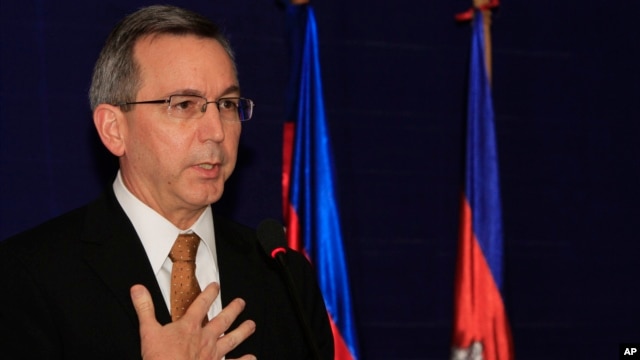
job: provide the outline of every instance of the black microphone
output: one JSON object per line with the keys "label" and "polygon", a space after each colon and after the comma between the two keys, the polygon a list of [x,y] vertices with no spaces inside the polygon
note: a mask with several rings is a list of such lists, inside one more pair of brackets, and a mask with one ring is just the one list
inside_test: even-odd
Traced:
{"label": "black microphone", "polygon": [[286,282],[287,287],[294,304],[295,311],[303,331],[304,335],[314,360],[321,360],[319,351],[306,315],[303,309],[301,300],[293,279],[293,277],[285,257],[287,251],[284,228],[281,223],[273,219],[265,219],[258,225],[257,232],[257,236],[261,246],[265,253],[270,257],[276,260],[281,266]]}

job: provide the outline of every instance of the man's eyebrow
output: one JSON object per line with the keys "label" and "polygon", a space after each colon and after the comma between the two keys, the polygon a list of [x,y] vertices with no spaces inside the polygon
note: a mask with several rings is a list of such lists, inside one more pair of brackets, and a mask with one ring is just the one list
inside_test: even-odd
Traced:
{"label": "man's eyebrow", "polygon": [[[179,89],[172,93],[172,95],[193,95],[198,96],[205,97],[203,92],[202,91],[190,88],[187,88],[183,89]],[[224,97],[229,95],[232,94],[238,94],[240,93],[240,89],[239,85],[235,84],[230,86],[221,93],[218,98]]]}
{"label": "man's eyebrow", "polygon": [[190,88],[186,88],[184,89],[180,89],[173,92],[172,93],[171,95],[192,95],[204,97],[204,95],[201,91],[194,89]]}
{"label": "man's eyebrow", "polygon": [[237,85],[233,85],[229,87],[226,90],[221,93],[220,97],[223,97],[230,94],[240,94],[240,87]]}

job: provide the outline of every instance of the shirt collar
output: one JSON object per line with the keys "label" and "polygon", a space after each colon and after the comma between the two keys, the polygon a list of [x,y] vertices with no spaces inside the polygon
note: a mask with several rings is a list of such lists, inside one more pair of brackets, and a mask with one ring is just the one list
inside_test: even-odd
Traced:
{"label": "shirt collar", "polygon": [[137,234],[141,241],[151,264],[154,273],[157,274],[162,266],[168,255],[175,240],[180,233],[186,233],[195,232],[204,242],[213,259],[216,259],[215,243],[215,239],[211,206],[208,206],[191,228],[186,230],[182,230],[178,228],[154,210],[142,202],[129,191],[123,183],[120,171],[119,170],[113,184],[113,188],[116,198],[124,210],[135,229]]}

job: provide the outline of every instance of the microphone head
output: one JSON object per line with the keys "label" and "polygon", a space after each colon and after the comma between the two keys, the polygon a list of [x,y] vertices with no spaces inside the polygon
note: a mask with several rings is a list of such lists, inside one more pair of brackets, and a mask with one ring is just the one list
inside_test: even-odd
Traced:
{"label": "microphone head", "polygon": [[261,246],[265,253],[272,258],[276,258],[277,254],[286,252],[286,242],[284,229],[281,223],[273,219],[265,219],[258,225],[257,232],[257,236]]}

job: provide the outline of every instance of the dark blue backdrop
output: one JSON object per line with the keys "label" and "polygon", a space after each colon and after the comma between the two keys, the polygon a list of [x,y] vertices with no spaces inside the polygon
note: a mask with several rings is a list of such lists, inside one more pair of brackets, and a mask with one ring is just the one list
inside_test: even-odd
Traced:
{"label": "dark blue backdrop", "polygon": [[[640,44],[637,24],[640,2],[632,0],[610,2],[504,1],[493,22],[494,96],[500,157],[506,250],[505,297],[519,359],[615,358],[619,341],[640,341],[638,208],[640,176],[640,119],[638,115]],[[446,359],[450,342],[454,266],[457,229],[470,27],[454,23],[453,14],[469,7],[470,0],[438,1],[406,0],[327,0],[314,2],[319,28],[326,105],[335,154],[341,211],[363,359]],[[114,0],[91,2],[43,1],[0,2],[0,239],[93,199],[112,178],[114,162],[95,137],[86,95],[93,63],[109,30],[123,15],[150,1]],[[201,12],[224,24],[236,49],[243,93],[257,102],[255,119],[244,125],[239,167],[218,210],[252,226],[264,217],[280,217],[281,130],[288,68],[284,38],[284,14],[273,0],[185,0],[172,2]]]}

